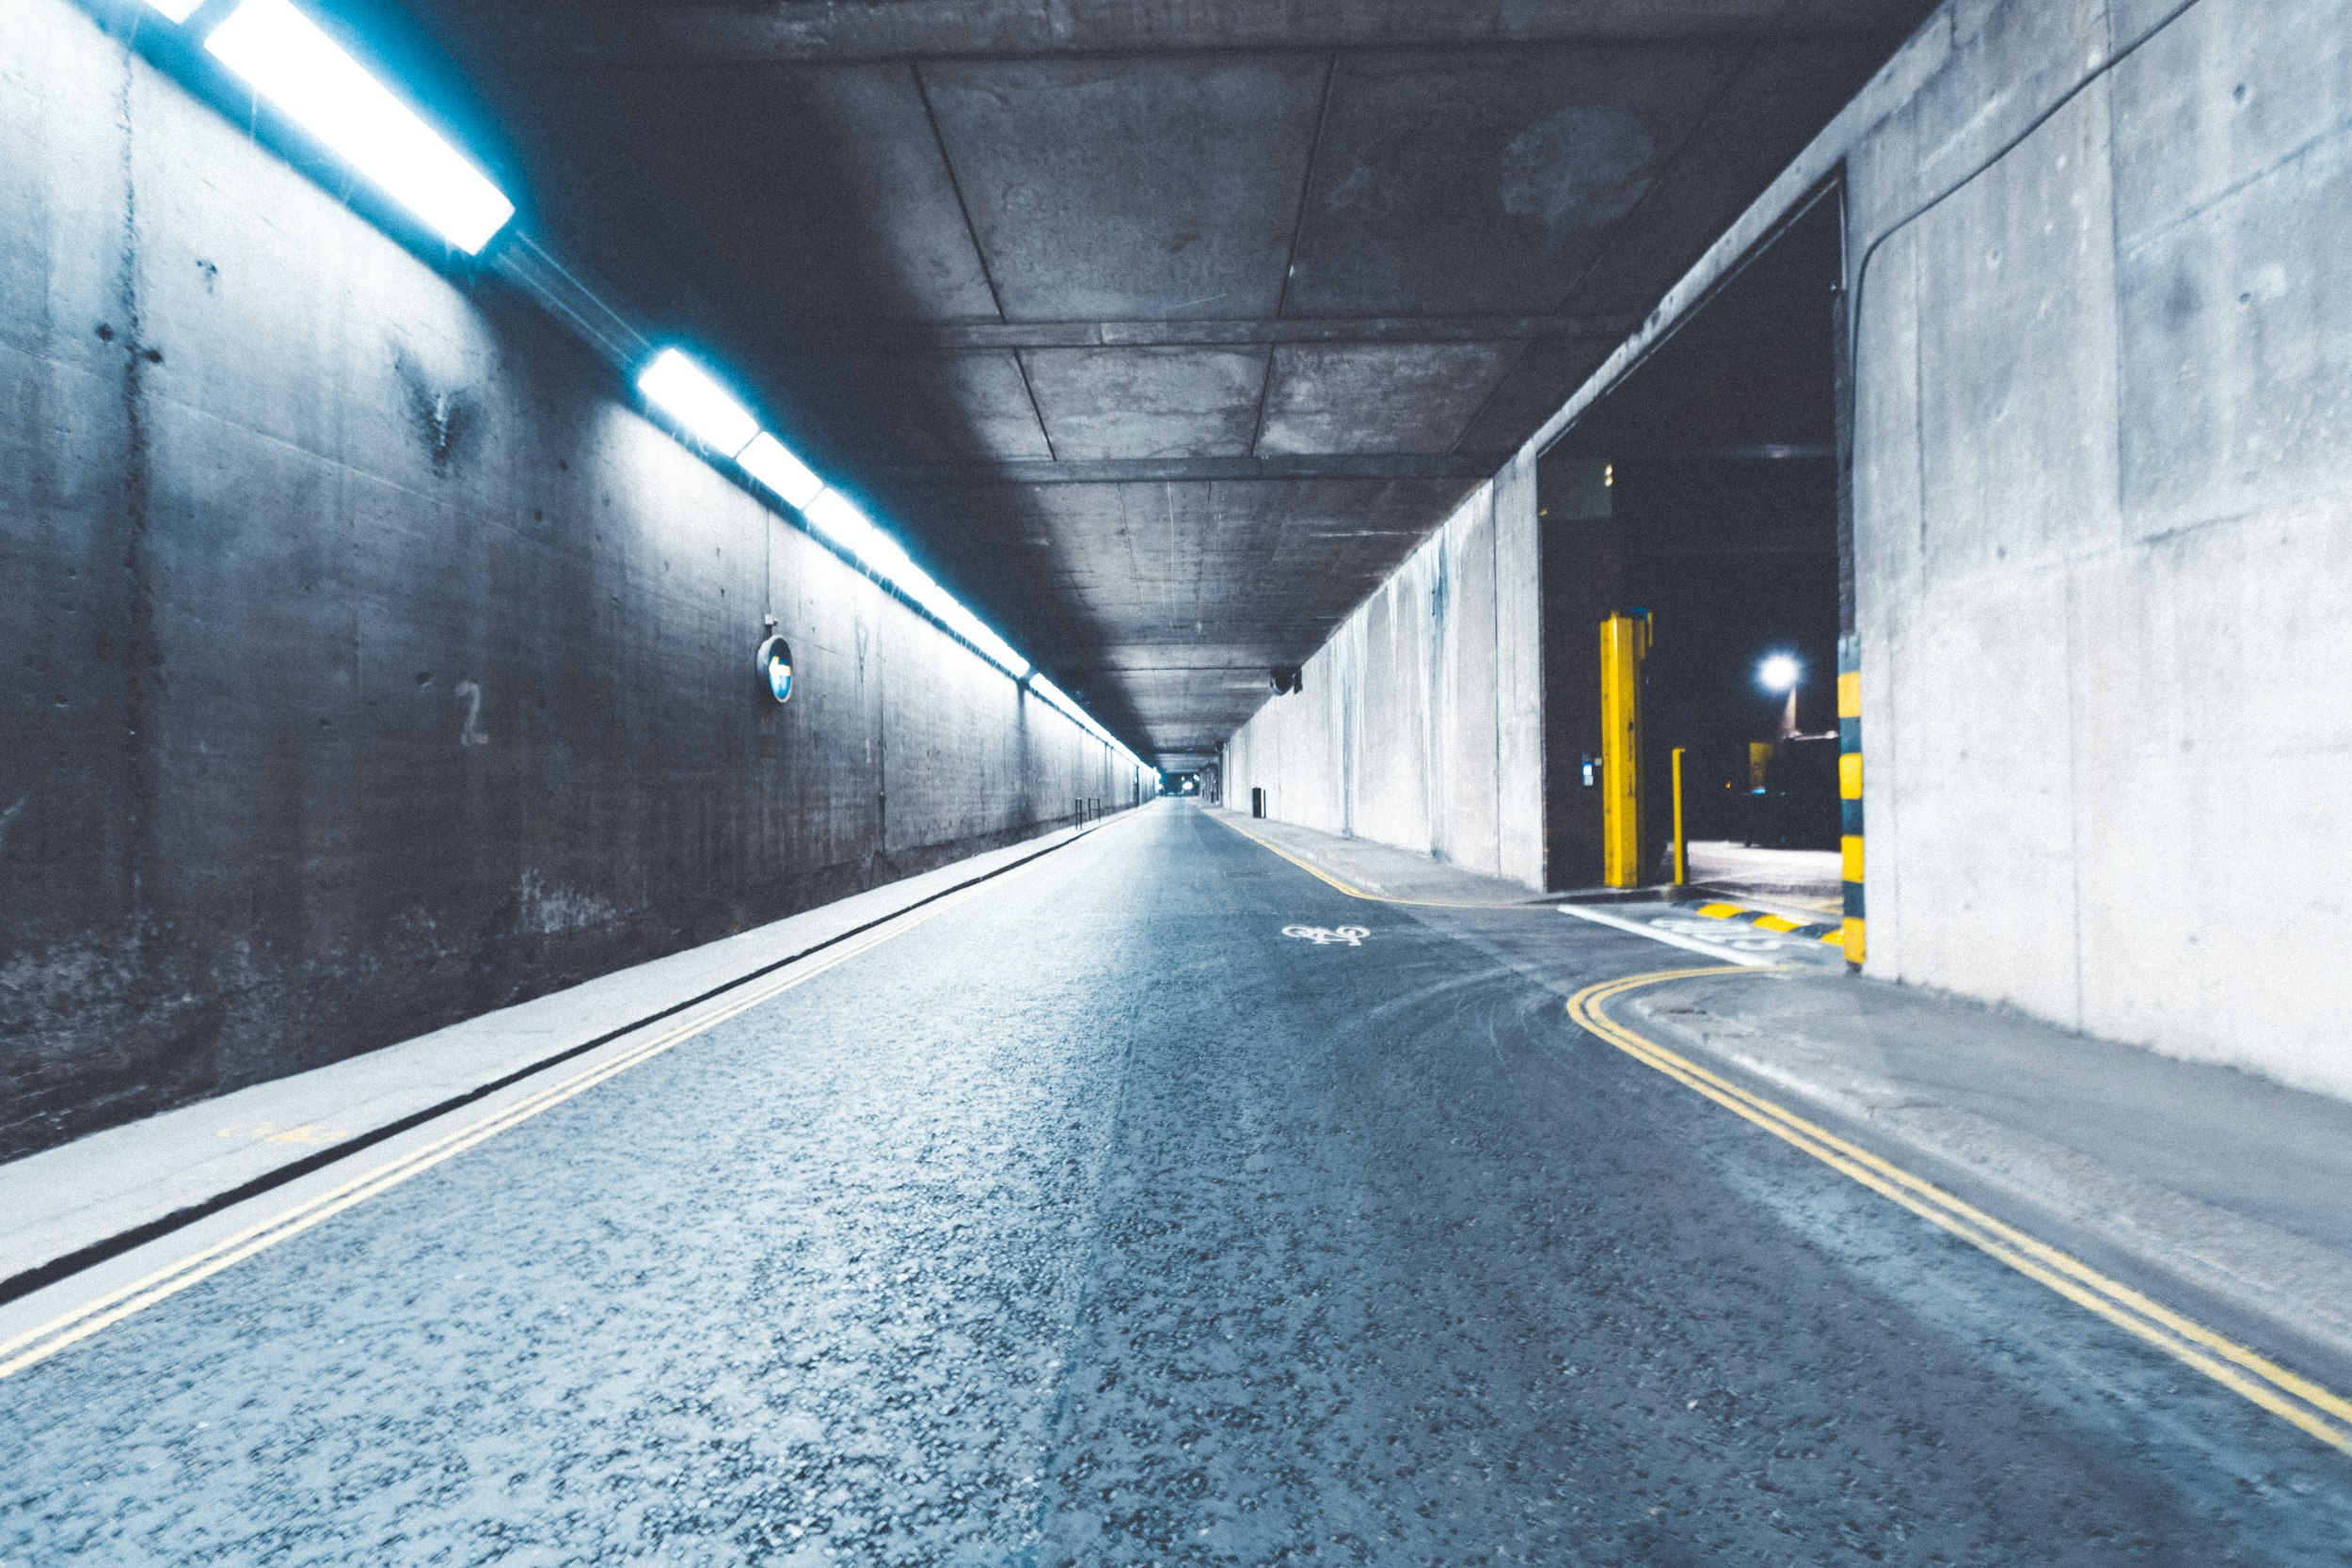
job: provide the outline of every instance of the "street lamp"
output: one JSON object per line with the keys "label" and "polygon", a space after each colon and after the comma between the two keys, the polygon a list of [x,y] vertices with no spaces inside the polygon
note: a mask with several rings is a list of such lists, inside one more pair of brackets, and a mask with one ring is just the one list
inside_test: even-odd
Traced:
{"label": "street lamp", "polygon": [[1756,671],[1757,683],[1767,691],[1787,693],[1780,729],[1780,736],[1785,738],[1797,734],[1797,692],[1803,672],[1802,663],[1791,654],[1774,653],[1762,659]]}

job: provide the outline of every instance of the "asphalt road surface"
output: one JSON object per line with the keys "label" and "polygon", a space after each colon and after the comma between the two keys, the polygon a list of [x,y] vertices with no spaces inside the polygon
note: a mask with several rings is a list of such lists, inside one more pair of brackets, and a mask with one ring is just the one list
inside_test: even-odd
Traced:
{"label": "asphalt road surface", "polygon": [[776,999],[0,1382],[0,1563],[48,1564],[2343,1564],[2352,1560],[2352,1461],[1581,1031],[1563,1000],[1588,982],[1697,961],[1638,937],[1538,910],[1442,911],[1352,900],[1185,803],[1165,802],[1052,854]]}

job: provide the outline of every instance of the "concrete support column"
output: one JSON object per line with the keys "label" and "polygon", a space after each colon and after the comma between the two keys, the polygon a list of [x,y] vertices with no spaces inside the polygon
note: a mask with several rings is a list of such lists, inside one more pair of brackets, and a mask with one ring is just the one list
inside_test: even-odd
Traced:
{"label": "concrete support column", "polygon": [[1597,762],[1602,750],[1601,694],[1597,627],[1618,607],[1623,592],[1623,561],[1616,525],[1609,513],[1605,464],[1546,464],[1540,473],[1546,775],[1546,888],[1555,890],[1599,885],[1603,873],[1603,813]]}

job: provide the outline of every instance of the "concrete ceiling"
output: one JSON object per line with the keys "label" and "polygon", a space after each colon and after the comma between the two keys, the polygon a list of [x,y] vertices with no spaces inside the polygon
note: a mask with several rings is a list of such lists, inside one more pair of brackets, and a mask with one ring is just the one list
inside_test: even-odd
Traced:
{"label": "concrete ceiling", "polygon": [[947,583],[1149,757],[1193,767],[1267,698],[1269,667],[1300,662],[1467,490],[1551,412],[1931,8],[1929,0],[767,0],[763,2],[412,0],[501,133],[534,220],[616,278],[630,303],[693,336],[748,380],[811,458],[866,494]]}

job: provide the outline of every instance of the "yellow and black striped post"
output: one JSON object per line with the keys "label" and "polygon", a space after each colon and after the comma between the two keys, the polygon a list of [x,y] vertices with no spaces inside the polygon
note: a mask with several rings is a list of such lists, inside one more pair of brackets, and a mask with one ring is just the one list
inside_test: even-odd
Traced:
{"label": "yellow and black striped post", "polygon": [[1858,635],[1848,632],[1838,641],[1837,707],[1840,750],[1838,774],[1841,813],[1841,866],[1843,899],[1842,945],[1848,963],[1858,966],[1865,961],[1866,944],[1863,771]]}

